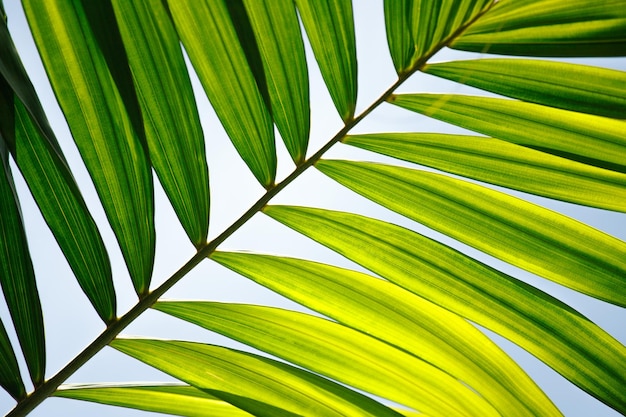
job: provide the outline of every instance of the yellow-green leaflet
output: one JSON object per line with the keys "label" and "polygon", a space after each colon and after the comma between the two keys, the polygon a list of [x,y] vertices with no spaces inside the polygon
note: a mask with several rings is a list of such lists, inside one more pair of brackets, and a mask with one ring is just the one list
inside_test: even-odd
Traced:
{"label": "yellow-green leaflet", "polygon": [[431,133],[377,133],[379,134],[350,135],[342,139],[343,143],[481,181],[534,194],[579,204],[622,212],[626,212],[626,174],[588,165],[496,139],[476,136],[454,135]]}
{"label": "yellow-green leaflet", "polygon": [[49,78],[60,105],[64,112],[74,139],[89,171],[109,221],[118,241],[137,294],[142,295],[148,291],[153,267],[155,242],[153,186],[151,171],[146,151],[139,109],[132,105],[134,93],[121,45],[115,41],[119,35],[112,8],[104,2],[74,2],[67,0],[26,0],[23,6]]}
{"label": "yellow-green leaflet", "polygon": [[225,252],[216,252],[211,255],[211,259],[305,306],[337,321],[399,348],[438,367],[476,390],[503,415],[561,415],[547,397],[523,371],[498,347],[466,320],[392,283],[358,272],[300,259],[247,253]]}
{"label": "yellow-green leaflet", "polygon": [[340,183],[378,203],[442,233],[514,265],[589,295],[625,307],[626,301],[626,243],[616,238],[568,217],[518,198],[478,185],[439,174],[417,170],[380,164],[343,161],[320,161],[315,167]]}
{"label": "yellow-green leaflet", "polygon": [[7,83],[1,111],[1,142],[4,141],[26,182],[48,226],[52,232],[80,285],[103,321],[108,322],[115,317],[116,303],[109,260],[102,238],[80,192],[33,87],[15,50],[5,24],[0,26],[0,64],[0,83]]}
{"label": "yellow-green leaflet", "polygon": [[268,358],[223,347],[190,342],[141,339],[117,339],[110,343],[112,347],[161,370],[185,382],[256,416],[265,417],[294,417],[300,415],[312,415],[321,417],[353,415],[379,417],[398,417],[397,413],[370,398],[316,375],[283,363]]}
{"label": "yellow-green leaflet", "polygon": [[530,103],[494,98],[445,94],[401,94],[392,96],[387,100],[392,104],[487,135],[503,140],[591,165],[626,173],[626,138],[623,133],[626,129],[626,121],[568,111]]}
{"label": "yellow-green leaflet", "polygon": [[623,56],[626,49],[626,9],[622,0],[591,1],[587,0],[548,0],[514,1],[497,1],[493,8],[449,46],[456,49],[486,53],[529,56],[578,57]]}
{"label": "yellow-green leaflet", "polygon": [[347,122],[353,118],[357,99],[357,66],[354,21],[351,0],[295,0],[296,4],[310,43],[323,78],[336,108],[343,121]]}
{"label": "yellow-green leaflet", "polygon": [[179,384],[144,385],[124,384],[71,384],[61,386],[53,396],[64,398],[68,398],[124,407],[128,407],[146,411],[171,414],[179,416],[192,417],[251,417],[250,414],[214,396],[193,387]]}
{"label": "yellow-green leaflet", "polygon": [[[171,0],[168,4],[176,29],[205,90],[231,141],[258,181],[266,188],[274,183],[277,164],[272,119],[262,97],[240,41],[225,0]],[[211,45],[209,54],[206,45]]]}
{"label": "yellow-green leaflet", "polygon": [[267,0],[245,0],[244,4],[254,33],[263,65],[271,104],[271,111],[273,119],[294,162],[298,165],[302,163],[306,156],[310,128],[309,81],[302,37],[295,6],[292,2]]}
{"label": "yellow-green leaflet", "polygon": [[574,111],[621,119],[626,119],[626,73],[621,71],[575,64],[542,60],[518,59],[476,59],[478,60],[455,61],[426,65],[421,71],[458,82],[517,99]]}
{"label": "yellow-green leaflet", "polygon": [[[353,214],[312,208],[285,206],[268,206],[262,211],[278,221],[326,246],[379,275],[470,320],[498,333],[523,347],[583,389],[618,410],[626,410],[626,400],[622,388],[626,383],[626,348],[620,343],[579,313],[549,295],[483,264],[457,251],[414,232],[389,223]],[[419,203],[404,202],[419,209]]]}
{"label": "yellow-green leaflet", "polygon": [[498,415],[491,405],[464,384],[432,365],[395,347],[352,329],[325,319],[302,313],[275,308],[250,305],[203,302],[171,302],[158,302],[154,308],[239,341],[315,373],[428,414],[442,417],[452,415],[483,416]]}
{"label": "yellow-green leaflet", "polygon": [[385,0],[384,5],[386,34],[390,52],[397,73],[401,75],[413,69],[420,59],[431,54],[441,48],[441,43],[474,19],[484,10],[491,6],[492,0],[445,0],[441,1],[419,0]]}
{"label": "yellow-green leaflet", "polygon": [[183,227],[192,243],[197,247],[206,242],[209,214],[209,194],[208,173],[204,138],[187,69],[183,57],[178,36],[161,0],[141,2],[113,0],[113,6],[128,59],[143,116],[143,122],[151,162]]}

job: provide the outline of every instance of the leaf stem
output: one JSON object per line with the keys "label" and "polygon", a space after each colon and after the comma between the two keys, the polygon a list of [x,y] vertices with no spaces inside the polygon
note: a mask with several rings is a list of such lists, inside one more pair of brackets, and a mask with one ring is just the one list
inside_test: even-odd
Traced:
{"label": "leaf stem", "polygon": [[197,253],[159,287],[144,296],[125,314],[108,325],[104,331],[78,355],[56,374],[39,386],[29,395],[17,404],[5,417],[20,417],[25,416],[56,391],[58,387],[97,353],[110,343],[117,335],[157,301],[168,290],[203,260],[216,250],[218,246],[222,243],[256,214],[276,195],[297,178],[306,170],[318,162],[327,151],[338,142],[354,127],[380,105],[391,97],[396,89],[402,85],[408,78],[423,67],[428,60],[457,37],[489,9],[494,4],[492,3],[473,18],[435,46],[428,53],[418,60],[410,70],[400,74],[398,80],[367,108],[357,116],[348,122],[323,146],[314,154],[297,166],[293,172],[280,182],[272,187],[230,226],[214,239],[198,249]]}

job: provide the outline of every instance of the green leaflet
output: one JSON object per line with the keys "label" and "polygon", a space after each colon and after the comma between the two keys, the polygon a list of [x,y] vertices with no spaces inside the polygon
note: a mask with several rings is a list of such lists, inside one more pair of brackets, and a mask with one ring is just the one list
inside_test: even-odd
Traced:
{"label": "green leaflet", "polygon": [[485,7],[490,7],[491,0],[447,0],[441,1],[419,0],[385,0],[384,6],[387,40],[396,71],[400,75],[410,72],[424,57],[428,58],[445,44],[449,42],[448,38],[456,33],[478,16]]}
{"label": "green leaflet", "polygon": [[357,98],[357,66],[354,21],[351,0],[296,0],[296,4],[321,73],[336,108],[344,123],[353,119]]}
{"label": "green leaflet", "polygon": [[545,395],[523,371],[502,351],[482,333],[462,318],[392,283],[358,272],[304,260],[246,253],[214,252],[211,259],[296,302],[349,326],[395,346],[428,362],[467,384],[484,397],[503,415],[561,415]]}
{"label": "green leaflet", "polygon": [[10,108],[3,109],[1,113],[8,118],[0,124],[7,129],[3,134],[15,161],[25,179],[42,214],[70,265],[79,283],[103,321],[108,322],[115,318],[116,302],[108,256],[99,232],[84,202],[30,81],[15,50],[5,26],[1,24],[0,31],[2,52],[0,56],[0,72],[15,96],[11,93],[5,104]]}
{"label": "green leaflet", "polygon": [[334,380],[434,416],[467,415],[485,416],[498,414],[486,401],[459,381],[435,367],[403,351],[357,331],[325,319],[297,312],[261,306],[204,302],[158,302],[154,308],[221,334]]}
{"label": "green leaflet", "polygon": [[593,115],[583,114],[534,104],[502,99],[471,96],[428,94],[404,94],[390,96],[388,102],[410,110],[503,140],[592,165],[621,172],[626,172],[626,139],[623,133],[626,129],[626,122]]}
{"label": "green leaflet", "polygon": [[288,1],[254,0],[243,0],[256,38],[264,69],[271,105],[272,116],[287,148],[294,162],[298,165],[304,161],[310,132],[310,115],[308,74],[301,32],[294,4]]}
{"label": "green leaflet", "polygon": [[18,363],[14,353],[7,333],[3,323],[0,319],[0,386],[4,388],[15,400],[20,400],[26,396],[26,391],[23,383],[21,379]]}
{"label": "green leaflet", "polygon": [[493,184],[548,197],[579,204],[611,210],[626,212],[626,175],[569,160],[495,139],[482,137],[423,133],[382,133],[345,136],[344,143],[379,153]]}
{"label": "green leaflet", "polygon": [[113,5],[137,90],[144,117],[144,124],[151,161],[182,225],[193,244],[198,247],[206,242],[209,214],[209,188],[204,139],[189,77],[175,29],[161,1],[133,2],[114,0]]}
{"label": "green leaflet", "polygon": [[54,396],[95,402],[105,404],[188,417],[250,417],[251,415],[209,394],[190,386],[169,384],[142,386],[138,385],[88,384],[73,384],[62,386],[55,392]]}
{"label": "green leaflet", "polygon": [[110,343],[112,347],[161,370],[185,382],[256,416],[265,417],[294,417],[299,415],[324,416],[383,416],[397,417],[397,413],[367,397],[321,377],[280,362],[248,353],[222,347],[189,342],[140,339],[117,339]]}
{"label": "green leaflet", "polygon": [[568,57],[572,56],[587,57],[614,56],[624,56],[626,49],[626,8],[621,0],[601,1],[575,0],[564,2],[560,0],[529,0],[522,4],[518,1],[500,1],[487,13],[451,44],[451,48],[486,53],[534,56]]}
{"label": "green leaflet", "polygon": [[477,59],[479,60],[456,61],[427,65],[422,69],[424,72],[496,93],[534,103],[580,112],[621,119],[626,119],[626,73],[614,70],[575,64],[539,60],[517,59]]}
{"label": "green leaflet", "polygon": [[252,73],[228,11],[224,1],[175,0],[169,2],[169,9],[181,40],[213,106],[233,144],[256,178],[266,188],[271,186],[274,182],[277,164],[272,121]]}
{"label": "green leaflet", "polygon": [[[626,400],[622,388],[626,383],[626,350],[624,346],[576,311],[545,293],[495,270],[452,249],[409,230],[381,221],[352,214],[317,209],[282,206],[267,206],[262,212],[369,269],[373,272],[413,292],[509,339],[529,351],[578,386],[617,410],[626,411]],[[405,200],[404,205],[421,209],[420,204]]]}
{"label": "green leaflet", "polygon": [[59,103],[65,114],[74,138],[92,178],[129,270],[136,292],[141,296],[148,292],[154,257],[155,234],[154,229],[154,208],[152,179],[149,162],[139,133],[134,109],[127,108],[116,83],[124,78],[117,73],[124,70],[116,67],[110,72],[103,52],[101,36],[97,37],[92,31],[85,11],[80,3],[71,3],[65,0],[26,0],[23,5],[37,45]]}
{"label": "green leaflet", "polygon": [[626,303],[624,280],[626,276],[626,243],[584,224],[560,214],[512,196],[464,181],[428,172],[379,164],[342,161],[320,161],[316,166],[319,170],[345,186],[386,207],[475,248],[533,273],[594,297],[624,307]]}
{"label": "green leaflet", "polygon": [[[28,249],[19,203],[9,165],[8,152],[5,141],[5,133],[3,128],[0,135],[0,285],[18,337],[33,383],[38,386],[44,379],[45,367],[45,349],[43,319],[32,263]],[[14,352],[3,324],[0,321],[0,362],[2,366],[0,373],[0,385],[4,388],[16,399],[23,398],[26,394]],[[0,110],[6,107],[6,97],[7,89],[3,79],[0,79]],[[13,112],[2,113],[0,119],[4,122],[5,117]]]}

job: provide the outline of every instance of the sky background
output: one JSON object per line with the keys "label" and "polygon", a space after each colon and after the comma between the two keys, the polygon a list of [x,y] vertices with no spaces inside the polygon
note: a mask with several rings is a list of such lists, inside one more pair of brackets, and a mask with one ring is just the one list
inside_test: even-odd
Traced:
{"label": "sky background", "polygon": [[[51,376],[75,356],[103,330],[103,325],[82,293],[18,172],[14,170],[45,318],[48,355],[47,376]],[[313,169],[309,170],[272,200],[271,204],[294,204],[355,212],[399,224],[456,247],[509,274],[528,282],[561,299],[592,319],[620,341],[626,344],[626,313],[624,309],[606,304],[536,277],[476,251],[378,206],[342,187]],[[122,315],[136,300],[123,260],[90,180],[48,83],[18,0],[4,0],[10,29],[19,52],[33,82],[89,207],[101,231],[111,258],[118,300],[118,315]],[[209,239],[217,235],[241,215],[264,191],[239,158],[220,125],[194,75],[193,80],[207,147],[211,192],[211,218]],[[365,108],[395,81],[396,77],[386,44],[382,2],[371,0],[354,1],[359,69],[359,96],[357,114]],[[274,305],[305,310],[206,259],[165,295],[169,299],[202,299]],[[221,250],[245,250],[304,258],[360,270],[358,266],[261,214],[257,215],[222,245]],[[577,388],[524,351],[499,337],[489,333],[534,378],[566,416],[615,416],[619,415]],[[195,253],[155,177],[157,248],[152,288],[164,281]],[[107,347],[70,378],[68,382],[167,381],[171,378]],[[308,155],[312,154],[340,129],[341,121],[336,112],[305,39],[311,86],[312,128]],[[158,312],[149,311],[124,331],[124,335],[193,340],[249,349]],[[384,104],[351,132],[356,133],[411,131],[459,133],[463,130]],[[626,241],[626,215],[533,197],[534,201],[583,221]],[[55,398],[44,402],[31,416],[144,416],[150,413]],[[417,73],[401,87],[400,92],[444,92],[477,94],[478,90]],[[326,157],[389,162],[398,165],[408,164],[339,144],[327,153]],[[279,160],[278,179],[284,178],[294,167],[282,143],[278,143]],[[578,60],[571,61],[626,70],[626,59]],[[447,50],[436,56],[431,62],[481,56]],[[0,414],[12,409],[13,401],[6,393],[0,392]],[[0,316],[15,341],[3,298],[0,302]]]}

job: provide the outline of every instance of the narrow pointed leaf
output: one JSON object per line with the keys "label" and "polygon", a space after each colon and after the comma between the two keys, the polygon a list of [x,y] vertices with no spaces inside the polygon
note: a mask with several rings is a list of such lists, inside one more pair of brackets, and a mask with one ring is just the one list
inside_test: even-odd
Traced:
{"label": "narrow pointed leaf", "polygon": [[626,212],[626,175],[580,163],[495,139],[471,136],[419,133],[385,133],[348,136],[343,139],[344,143],[412,162],[497,185],[569,202],[605,209]]}
{"label": "narrow pointed leaf", "polygon": [[267,307],[249,305],[203,302],[159,302],[154,308],[221,334],[288,361],[298,366],[394,402],[435,415],[445,416],[454,415],[497,415],[494,409],[465,385],[433,366],[385,343],[352,329],[327,320],[302,313]]}
{"label": "narrow pointed leaf", "polygon": [[418,9],[416,0],[384,0],[384,7],[385,24],[387,41],[391,56],[396,72],[400,75],[410,70],[415,62],[414,24],[419,19],[415,13]]}
{"label": "narrow pointed leaf", "polygon": [[357,97],[357,67],[355,33],[352,6],[351,0],[296,0],[296,4],[321,73],[336,108],[344,122],[351,120],[354,115]]}
{"label": "narrow pointed leaf", "polygon": [[489,0],[451,0],[441,1],[419,0],[386,0],[384,4],[387,38],[393,62],[399,75],[412,70],[419,61],[431,55],[449,42],[449,37],[461,31],[481,14],[493,2]]}
{"label": "narrow pointed leaf", "polygon": [[559,415],[558,411],[539,388],[509,357],[472,325],[458,316],[391,283],[357,272],[303,260],[255,254],[214,252],[211,259],[303,305],[340,322],[400,348],[432,364],[467,384],[483,396],[503,415]]}
{"label": "narrow pointed leaf", "polygon": [[97,40],[91,30],[81,4],[60,0],[51,1],[29,0],[24,2],[24,8],[37,45],[59,103],[65,114],[75,140],[92,178],[127,265],[137,293],[143,295],[148,291],[154,258],[154,209],[152,179],[149,163],[137,131],[134,127]]}
{"label": "narrow pointed leaf", "polygon": [[256,178],[266,188],[274,183],[277,164],[272,121],[249,65],[224,1],[175,0],[168,3],[176,28],[196,71],[213,106],[233,144]]}
{"label": "narrow pointed leaf", "polygon": [[[54,134],[51,129],[34,89],[9,38],[5,26],[0,26],[0,32],[2,48],[6,48],[0,56],[0,71],[15,94],[15,98],[10,101],[15,110],[15,117],[11,122],[11,129],[16,129],[15,135],[5,135],[8,140],[7,144],[45,220],[63,252],[81,287],[102,319],[107,323],[115,318],[116,302],[108,256],[101,237],[70,171]],[[9,128],[9,123],[3,122],[2,125]],[[9,116],[7,109],[1,113]]]}
{"label": "narrow pointed leaf", "polygon": [[626,172],[626,138],[623,133],[626,128],[626,122],[593,115],[583,114],[534,104],[502,99],[470,96],[429,94],[393,95],[388,102],[407,109],[503,140],[592,165],[621,172]]}
{"label": "narrow pointed leaf", "polygon": [[[43,319],[32,263],[28,249],[15,187],[9,166],[8,153],[4,138],[5,133],[3,128],[0,137],[0,214],[0,283],[30,374],[34,383],[38,384],[43,381],[45,370],[45,347],[43,329]],[[16,399],[24,398],[26,392],[20,374],[16,358],[4,326],[0,321],[0,385]],[[5,108],[7,87],[0,82],[0,109]],[[3,122],[13,112],[6,112],[0,118]]]}
{"label": "narrow pointed leaf", "polygon": [[0,319],[0,386],[6,390],[15,400],[20,400],[26,396],[26,391],[23,383],[21,379],[18,363],[7,333],[3,323]]}
{"label": "narrow pointed leaf", "polygon": [[146,137],[151,161],[182,225],[193,244],[197,247],[205,243],[208,229],[209,209],[209,188],[204,139],[189,77],[176,32],[164,6],[160,0],[140,3],[114,0],[113,5],[136,86],[139,93],[139,100],[144,117]]}
{"label": "narrow pointed leaf", "polygon": [[[43,317],[31,259],[24,228],[20,205],[9,163],[9,143],[15,141],[15,110],[13,106],[14,96],[9,84],[0,75],[0,280],[0,284],[28,369],[32,381],[36,387],[44,381],[46,358]],[[24,388],[20,379],[20,374],[14,363],[15,358],[8,339],[3,343],[3,351],[9,351],[3,361],[7,362],[8,369],[2,379],[2,384],[15,398],[24,396]],[[3,326],[2,333],[7,336]]]}
{"label": "narrow pointed leaf", "polygon": [[616,238],[568,217],[515,197],[474,184],[442,175],[423,171],[372,163],[363,163],[344,161],[320,161],[316,166],[321,171],[345,186],[386,207],[449,236],[507,262],[578,291],[620,306],[626,307],[626,243]]}
{"label": "narrow pointed leaf", "polygon": [[452,48],[483,53],[535,56],[574,57],[624,56],[626,49],[626,8],[621,0],[605,1],[574,0],[566,2],[559,0],[535,0],[522,3],[515,1],[499,1],[493,8],[451,45]]}
{"label": "narrow pointed leaf", "polygon": [[596,325],[563,303],[529,285],[510,277],[437,242],[398,226],[357,215],[318,209],[283,206],[268,206],[262,211],[271,217],[345,256],[381,276],[413,292],[509,339],[533,354],[584,390],[620,412],[626,411],[626,399],[620,387],[626,385],[626,348]]}
{"label": "narrow pointed leaf", "polygon": [[294,4],[288,1],[254,0],[243,0],[255,34],[263,64],[271,103],[271,110],[274,121],[293,160],[298,165],[305,159],[310,129],[309,89],[307,68],[301,32]]}
{"label": "narrow pointed leaf", "polygon": [[153,385],[131,385],[95,384],[91,385],[72,384],[61,386],[53,395],[57,397],[68,398],[142,410],[188,417],[250,417],[251,415],[216,397],[190,386],[169,384]]}
{"label": "narrow pointed leaf", "polygon": [[263,417],[308,415],[321,416],[341,416],[352,415],[375,416],[397,416],[398,414],[369,398],[323,378],[305,371],[271,359],[222,347],[189,342],[152,340],[144,339],[117,339],[110,343],[112,347],[163,371],[195,387],[224,400],[254,415]]}
{"label": "narrow pointed leaf", "polygon": [[456,61],[427,65],[423,68],[424,72],[506,96],[558,108],[608,117],[622,119],[626,119],[626,73],[610,69],[575,64],[538,60],[516,59],[477,59],[479,60]]}

